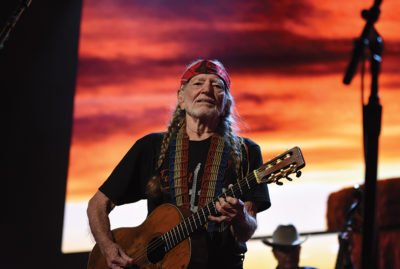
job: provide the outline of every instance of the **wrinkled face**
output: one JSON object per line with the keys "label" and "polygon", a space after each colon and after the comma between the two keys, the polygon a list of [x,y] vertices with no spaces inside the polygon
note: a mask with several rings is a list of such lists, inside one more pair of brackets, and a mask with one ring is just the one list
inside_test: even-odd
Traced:
{"label": "wrinkled face", "polygon": [[187,115],[197,119],[215,119],[226,113],[227,108],[227,94],[223,80],[218,76],[214,74],[200,74],[191,78],[184,88],[179,90],[178,95],[178,103],[181,109],[185,110]]}

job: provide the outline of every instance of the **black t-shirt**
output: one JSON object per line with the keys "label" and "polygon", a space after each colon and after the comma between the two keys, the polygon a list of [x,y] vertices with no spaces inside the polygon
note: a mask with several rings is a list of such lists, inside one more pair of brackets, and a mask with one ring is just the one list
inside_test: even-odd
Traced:
{"label": "black t-shirt", "polygon": [[[145,189],[148,182],[155,172],[162,141],[163,133],[153,133],[143,137],[135,143],[113,171],[109,177],[99,189],[117,205],[135,202],[142,199],[147,199],[148,206],[149,213],[161,203],[172,203],[172,199],[168,192],[164,194],[162,201],[148,199],[145,194]],[[207,238],[210,265],[216,266],[218,263],[227,265],[236,259],[240,253],[244,253],[247,249],[245,243],[237,243],[233,238],[229,229],[219,227],[219,229],[215,229],[214,233]],[[192,211],[196,209],[198,198],[198,191],[200,187],[203,173],[203,168],[206,160],[211,138],[201,141],[189,141],[189,153],[188,174],[190,179],[188,183],[188,189],[196,195],[190,200],[195,203],[191,205]],[[267,185],[265,184],[260,184],[255,187],[253,191],[240,199],[244,201],[253,201],[257,204],[258,212],[262,211],[270,207],[270,202]],[[262,158],[259,146],[250,140],[245,138],[244,141],[247,146],[248,152],[248,161],[243,165],[247,166],[250,172],[262,165]],[[223,189],[227,189],[229,184],[235,184],[237,178],[234,171],[233,164],[227,168],[223,182]],[[168,166],[168,153],[163,166],[164,171]],[[193,182],[197,183],[193,189]],[[168,170],[163,172],[168,174]]]}

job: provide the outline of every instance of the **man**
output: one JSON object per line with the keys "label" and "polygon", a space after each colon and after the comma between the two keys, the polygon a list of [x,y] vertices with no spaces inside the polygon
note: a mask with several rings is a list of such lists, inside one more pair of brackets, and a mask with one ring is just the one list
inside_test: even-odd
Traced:
{"label": "man", "polygon": [[[233,99],[230,92],[230,79],[228,73],[220,62],[213,60],[197,60],[187,67],[181,79],[181,85],[177,94],[178,101],[167,131],[163,133],[152,133],[138,140],[121,161],[106,181],[89,202],[88,211],[89,223],[95,239],[110,268],[125,268],[135,263],[114,240],[110,232],[109,213],[115,206],[147,199],[149,213],[161,204],[171,203],[195,212],[231,186],[236,183],[237,179],[262,165],[262,158],[259,146],[250,140],[239,137],[232,131],[232,123]],[[215,206],[219,214],[214,216],[209,216],[205,234],[208,252],[207,268],[243,268],[243,253],[247,250],[245,243],[253,234],[257,227],[256,214],[270,206],[268,191],[266,184],[260,184],[240,199],[232,197],[220,198]]]}
{"label": "man", "polygon": [[288,225],[279,225],[273,233],[272,238],[272,242],[268,241],[267,239],[263,239],[263,243],[272,246],[272,251],[274,256],[278,263],[277,269],[317,269],[313,267],[299,267],[299,263],[301,246],[300,246],[306,239],[301,240],[297,231],[294,225],[290,224]]}

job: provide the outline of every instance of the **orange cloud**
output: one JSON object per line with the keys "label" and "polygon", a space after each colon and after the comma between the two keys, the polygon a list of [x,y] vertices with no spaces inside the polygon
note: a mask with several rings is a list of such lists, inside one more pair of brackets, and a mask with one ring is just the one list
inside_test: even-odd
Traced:
{"label": "orange cloud", "polygon": [[[359,80],[358,74],[349,87],[340,83],[352,48],[352,40],[361,32],[364,22],[359,16],[361,9],[368,8],[362,0],[338,4],[333,2],[299,1],[295,4],[288,0],[276,2],[250,1],[234,1],[213,3],[212,9],[207,5],[170,1],[168,5],[155,1],[147,2],[115,1],[86,1],[83,10],[83,18],[81,26],[80,57],[76,95],[67,200],[87,199],[105,179],[135,140],[147,133],[164,130],[176,101],[176,91],[179,86],[179,77],[186,64],[199,57],[219,58],[225,63],[232,77],[232,93],[235,97],[237,108],[243,120],[241,135],[249,137],[261,145],[265,159],[295,145],[303,147],[309,171],[333,173],[337,171],[351,175],[362,166],[362,128]],[[400,54],[400,36],[397,31],[400,20],[395,12],[399,7],[399,2],[383,2],[381,17],[376,27],[387,41],[380,79],[381,101],[384,107],[380,145],[380,159],[387,174],[394,173],[394,163],[400,163],[398,155],[400,131],[398,127],[400,108],[396,100],[400,100],[400,82],[398,78]]]}

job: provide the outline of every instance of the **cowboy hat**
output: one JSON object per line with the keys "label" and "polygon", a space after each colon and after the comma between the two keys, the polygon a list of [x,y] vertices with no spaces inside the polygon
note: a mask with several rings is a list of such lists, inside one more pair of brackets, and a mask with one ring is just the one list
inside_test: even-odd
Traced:
{"label": "cowboy hat", "polygon": [[286,225],[280,225],[277,227],[273,233],[272,238],[272,242],[267,239],[263,239],[262,242],[270,246],[293,246],[301,244],[308,238],[300,239],[299,233],[297,231],[294,225],[290,224]]}

